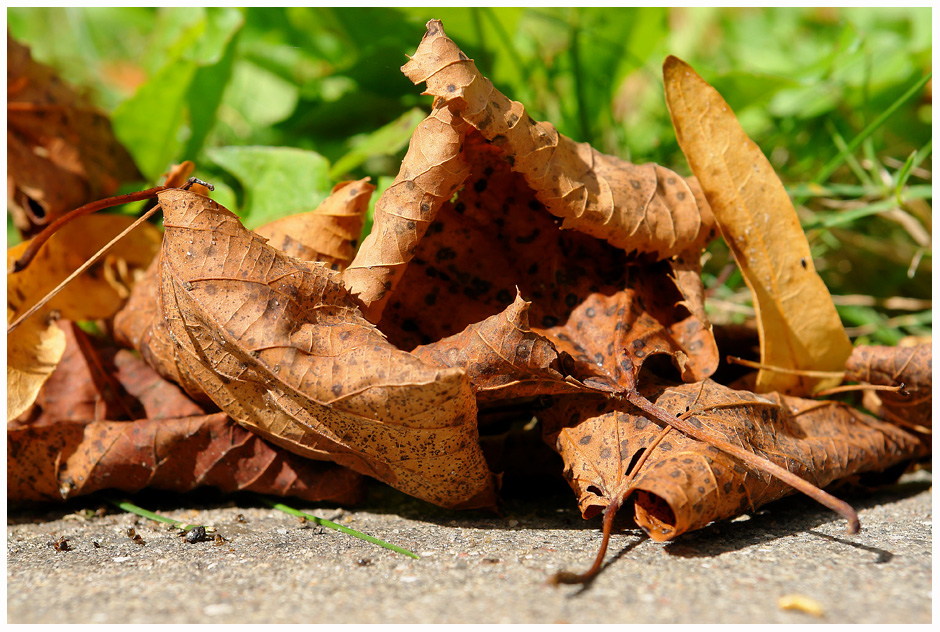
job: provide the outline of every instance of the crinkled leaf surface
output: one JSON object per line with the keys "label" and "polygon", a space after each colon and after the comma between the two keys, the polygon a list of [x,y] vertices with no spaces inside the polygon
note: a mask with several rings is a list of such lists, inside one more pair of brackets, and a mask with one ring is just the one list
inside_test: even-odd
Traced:
{"label": "crinkled leaf surface", "polygon": [[418,497],[450,507],[492,506],[495,500],[494,479],[487,468],[478,443],[475,403],[468,378],[459,370],[434,368],[389,343],[383,334],[363,318],[354,300],[329,268],[288,257],[242,227],[235,216],[209,199],[188,191],[170,190],[160,193],[166,227],[160,285],[164,324],[178,362],[216,404],[240,423],[289,450],[310,458],[328,459],[377,478]]}
{"label": "crinkled leaf surface", "polygon": [[[685,305],[702,300],[694,294],[683,296],[675,280],[676,261],[639,260],[603,241],[575,230],[560,230],[557,219],[546,211],[523,177],[512,170],[499,149],[475,132],[467,134],[463,153],[472,168],[465,185],[453,201],[444,201],[415,251],[379,324],[394,344],[406,349],[421,345],[441,349],[455,344],[455,340],[443,340],[506,310],[519,290],[523,300],[532,303],[526,310],[530,331],[546,339],[560,357],[557,362],[537,361],[543,366],[554,363],[554,370],[585,384],[611,392],[631,388],[644,361],[656,354],[671,356],[685,379],[701,379],[711,374],[719,359],[709,324],[695,316]],[[482,372],[488,361],[466,349],[457,365],[469,370],[472,377]],[[500,389],[502,398],[523,394],[516,387]],[[458,360],[458,356],[437,354],[438,361]],[[529,381],[525,395],[538,394]],[[544,395],[556,389],[545,383]]]}
{"label": "crinkled leaf surface", "polygon": [[932,347],[928,343],[909,347],[861,346],[855,348],[846,363],[846,380],[886,386],[904,385],[904,393],[878,392],[877,397],[882,406],[884,419],[904,427],[930,432],[932,428]]}
{"label": "crinkled leaf surface", "polygon": [[[655,447],[629,486],[622,485],[631,466],[661,433],[662,427],[628,404],[618,404],[600,397],[569,398],[539,415],[544,421],[546,437],[565,458],[565,476],[579,497],[580,510],[587,519],[608,505],[613,495],[636,493],[634,504],[636,522],[655,540],[668,540],[714,521],[739,515],[792,492],[792,488],[774,478],[756,471],[717,449],[673,430]],[[674,415],[690,413],[689,421],[713,435],[770,460],[822,488],[840,478],[866,471],[879,471],[917,455],[922,450],[919,440],[909,433],[833,402],[818,406],[819,402],[772,394],[760,395],[744,391],[737,391],[710,381],[672,386],[655,380],[643,385],[642,392],[652,402]]]}
{"label": "crinkled leaf surface", "polygon": [[686,181],[671,171],[655,164],[637,165],[598,152],[585,143],[577,143],[559,134],[551,124],[532,121],[521,104],[510,100],[500,93],[446,35],[439,20],[430,20],[427,25],[427,31],[415,54],[401,70],[415,83],[426,82],[427,92],[444,102],[502,151],[514,170],[522,175],[549,212],[563,220],[563,225],[604,240],[621,249],[654,254],[660,259],[685,251],[694,244],[703,245],[711,237],[712,219],[707,207],[697,204],[694,192]]}

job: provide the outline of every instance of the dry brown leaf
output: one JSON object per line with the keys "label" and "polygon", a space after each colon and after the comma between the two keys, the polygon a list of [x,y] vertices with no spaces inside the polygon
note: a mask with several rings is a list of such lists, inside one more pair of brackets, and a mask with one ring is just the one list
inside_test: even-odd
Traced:
{"label": "dry brown leaf", "polygon": [[[725,100],[680,59],[670,56],[664,64],[666,96],[679,144],[702,186],[722,233],[732,252],[752,293],[759,324],[762,364],[784,369],[840,372],[852,348],[826,287],[815,270],[811,254],[794,208],[782,184],[758,146],[748,138]],[[804,395],[837,384],[838,378],[819,378],[762,370],[757,375],[755,389],[760,392],[775,391]]]}
{"label": "dry brown leaf", "polygon": [[295,496],[312,501],[355,502],[362,490],[362,476],[331,464],[311,462],[271,445],[239,426],[224,414],[207,415],[207,411],[185,396],[177,386],[159,377],[153,370],[128,350],[120,350],[103,340],[85,337],[74,324],[66,325],[68,345],[65,356],[43,388],[32,413],[8,424],[8,499],[15,501],[57,501],[107,488],[134,493],[145,486],[182,492],[204,485],[216,486],[224,491],[242,491]]}
{"label": "dry brown leaf", "polygon": [[269,240],[270,245],[296,258],[306,261],[321,261],[330,265],[333,270],[344,270],[353,259],[365,221],[368,203],[375,186],[369,183],[369,177],[356,181],[341,182],[334,187],[330,195],[314,211],[284,217],[257,228],[254,232]]}
{"label": "dry brown leaf", "polygon": [[549,212],[564,220],[563,227],[575,229],[603,240],[623,250],[655,254],[658,260],[677,254],[696,244],[701,248],[710,238],[712,219],[707,207],[699,209],[691,185],[670,170],[655,164],[633,165],[615,157],[602,154],[585,143],[577,143],[559,134],[549,122],[537,123],[528,116],[522,104],[510,100],[496,90],[491,83],[445,34],[439,19],[427,22],[427,31],[415,54],[401,70],[416,84],[426,82],[427,92],[445,103],[503,151],[505,160],[524,177]]}
{"label": "dry brown leaf", "polygon": [[168,190],[159,194],[166,224],[160,289],[167,339],[173,342],[174,362],[234,419],[277,444],[306,457],[332,460],[379,479],[420,498],[451,507],[492,506],[495,501],[494,479],[487,469],[477,439],[476,408],[469,382],[460,370],[434,368],[395,348],[361,313],[335,273],[321,265],[300,262],[265,244],[263,239],[244,229],[233,214],[206,198],[187,191]]}
{"label": "dry brown leaf", "polygon": [[130,155],[114,137],[108,118],[94,108],[58,77],[52,69],[31,59],[29,49],[14,41],[8,34],[7,52],[8,82],[8,130],[7,135],[8,201],[17,229],[30,236],[64,213],[89,201],[111,195],[121,183],[142,179]]}
{"label": "dry brown leaf", "polygon": [[[628,404],[620,404],[598,397],[569,398],[539,415],[545,422],[545,439],[561,453],[565,461],[565,476],[579,498],[579,505],[585,519],[597,514],[616,497],[625,498],[634,492],[635,521],[655,540],[664,541],[717,520],[730,518],[791,493],[794,489],[777,479],[755,470],[716,448],[674,431],[660,440],[632,481],[626,477],[632,466],[662,432],[662,426]],[[761,395],[731,389],[709,381],[675,386],[652,380],[641,388],[642,394],[672,415],[682,415],[706,433],[762,456],[820,487],[855,473],[881,470],[910,459],[923,450],[916,436],[833,402],[822,403],[774,394]]]}
{"label": "dry brown leaf", "polygon": [[919,432],[932,433],[932,348],[929,343],[911,347],[857,346],[846,363],[846,380],[884,386],[904,386],[903,392],[897,393],[882,391],[871,394],[876,396],[885,420]]}
{"label": "dry brown leaf", "polygon": [[[559,229],[557,218],[546,211],[524,178],[508,166],[501,151],[475,131],[467,135],[463,153],[472,168],[466,185],[453,200],[443,203],[415,253],[378,325],[394,344],[406,350],[423,344],[440,351],[460,343],[459,339],[445,340],[506,310],[519,290],[523,301],[532,302],[526,313],[533,333],[548,340],[567,359],[559,366],[546,358],[526,360],[581,381],[594,379],[590,390],[630,390],[643,363],[656,354],[670,355],[686,380],[702,379],[712,373],[719,359],[709,323],[694,316],[703,313],[701,281],[684,275],[685,287],[676,281],[681,260],[656,262],[638,260],[600,240],[580,232]],[[525,393],[509,384],[526,377],[511,374],[497,392],[476,382],[483,371],[494,374],[499,357],[488,359],[469,349],[452,358],[440,356],[440,366],[459,366],[467,370],[485,399],[554,393],[558,377],[538,385],[528,380]],[[494,344],[507,344],[490,336]]]}
{"label": "dry brown leaf", "polygon": [[148,419],[130,422],[112,421],[64,421],[51,425],[28,426],[7,430],[7,497],[9,501],[58,501],[104,489],[116,489],[132,493],[145,487],[183,492],[202,486],[214,486],[225,492],[246,491],[299,497],[305,500],[353,503],[362,496],[362,476],[330,463],[310,461],[269,445],[253,433],[233,423],[224,412],[210,415],[170,419]]}
{"label": "dry brown leaf", "polygon": [[378,322],[385,306],[413,255],[415,247],[421,240],[440,207],[449,199],[464,181],[470,169],[462,155],[464,136],[468,126],[446,108],[436,107],[426,119],[420,123],[413,134],[400,173],[375,204],[373,226],[352,263],[343,273],[343,282],[358,299],[368,320]]}
{"label": "dry brown leaf", "polygon": [[[520,104],[503,97],[446,35],[439,20],[432,20],[414,56],[401,70],[415,83],[427,82],[427,93],[437,97],[435,111],[430,118],[441,128],[436,136],[416,133],[398,182],[407,195],[384,196],[379,202],[390,209],[388,224],[383,225],[366,240],[344,280],[367,307],[366,315],[376,323],[386,302],[398,286],[402,271],[414,255],[412,251],[443,204],[470,173],[462,157],[462,141],[469,124],[498,149],[502,160],[523,177],[541,206],[562,220],[562,227],[594,236],[624,250],[651,253],[660,260],[683,252],[699,251],[714,235],[713,217],[693,184],[657,164],[634,165],[559,135],[550,123],[535,123]],[[425,182],[412,182],[418,175],[439,179],[441,184],[430,194]],[[417,196],[427,201],[427,208],[417,206],[413,200]],[[429,156],[432,160],[418,161],[418,156]],[[419,142],[423,151],[414,151]]]}
{"label": "dry brown leaf", "polygon": [[[134,281],[135,271],[143,270],[158,250],[161,237],[160,230],[145,223],[115,245],[104,258],[76,279],[7,337],[7,376],[10,387],[8,399],[8,419],[16,417],[27,409],[64,349],[64,339],[51,321],[58,317],[75,321],[109,318],[121,307]],[[133,222],[133,218],[115,215],[91,215],[79,219],[65,226],[46,243],[30,266],[24,270],[7,276],[8,324],[24,313],[83,263],[101,247]],[[8,268],[28,246],[29,241],[8,249]]]}

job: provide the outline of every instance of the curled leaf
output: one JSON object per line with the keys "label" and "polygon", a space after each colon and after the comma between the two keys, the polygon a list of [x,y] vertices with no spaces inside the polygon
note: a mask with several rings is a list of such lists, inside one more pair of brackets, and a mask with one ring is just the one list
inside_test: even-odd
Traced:
{"label": "curled leaf", "polygon": [[[632,466],[660,436],[662,427],[633,407],[601,398],[571,398],[542,413],[546,439],[565,459],[565,477],[579,497],[579,505],[585,518],[595,515],[610,503],[634,493],[635,520],[653,539],[664,541],[717,520],[728,519],[793,492],[788,485],[750,467],[720,450],[676,431],[660,440],[632,481],[625,479]],[[672,415],[683,415],[704,432],[766,458],[819,487],[855,473],[881,470],[914,457],[923,450],[916,436],[833,402],[820,403],[776,394],[761,395],[731,389],[707,380],[700,383],[673,385],[652,381],[641,388],[642,394]]]}
{"label": "curled leaf", "polygon": [[446,108],[437,107],[415,130],[399,174],[376,203],[372,230],[363,243],[353,262],[343,273],[343,281],[363,306],[365,316],[372,322],[377,322],[414,253],[414,248],[421,240],[440,207],[453,195],[469,173],[469,167],[463,156],[463,143],[467,125]]}
{"label": "curled leaf", "polygon": [[897,393],[882,391],[874,394],[881,406],[885,420],[907,428],[932,432],[932,348],[929,343],[911,347],[861,346],[855,348],[846,363],[846,380],[885,386],[903,386],[903,392]]}
{"label": "curled leaf", "polygon": [[714,235],[710,211],[697,205],[693,185],[670,170],[655,164],[637,165],[600,153],[586,143],[577,143],[559,134],[550,123],[533,121],[522,105],[503,96],[445,33],[439,19],[427,22],[427,31],[415,54],[401,69],[413,83],[427,83],[427,94],[434,95],[503,152],[503,157],[526,181],[549,212],[563,220],[563,228],[574,229],[606,241],[617,248],[653,254],[660,260],[696,246],[700,248]]}
{"label": "curled leaf", "polygon": [[366,177],[362,180],[343,182],[336,185],[329,196],[314,211],[287,216],[259,227],[254,232],[269,239],[271,245],[289,255],[305,261],[322,261],[332,266],[335,271],[345,269],[353,259],[364,224],[369,200],[375,188]]}

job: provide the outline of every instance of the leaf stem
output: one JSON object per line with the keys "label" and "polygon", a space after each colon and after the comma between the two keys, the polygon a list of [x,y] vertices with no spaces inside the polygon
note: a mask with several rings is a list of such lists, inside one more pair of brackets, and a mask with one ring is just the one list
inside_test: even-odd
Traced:
{"label": "leaf stem", "polygon": [[337,530],[352,536],[412,558],[417,559],[421,559],[418,555],[405,549],[330,521],[298,510],[263,496],[259,497],[262,502],[275,509],[291,515],[304,518],[318,525]]}
{"label": "leaf stem", "polygon": [[[121,232],[98,251],[52,290],[25,312],[13,321],[8,327],[8,335],[30,316],[34,314],[66,287],[70,283],[92,265],[109,249],[159,210],[161,206],[157,204]],[[26,267],[35,255],[35,251],[21,268],[17,269],[21,270]],[[21,260],[25,258],[31,248],[28,248]],[[20,260],[14,263],[15,269]],[[49,227],[55,227],[55,223]],[[37,239],[42,236],[43,232]]]}
{"label": "leaf stem", "polygon": [[754,469],[771,475],[841,515],[849,522],[847,533],[852,534],[858,533],[860,526],[858,515],[849,504],[835,497],[809,482],[771,461],[721,439],[710,435],[702,429],[695,426],[686,419],[672,416],[665,410],[655,405],[635,390],[632,390],[626,394],[627,401],[641,409],[653,418],[657,419],[694,439],[715,447],[739,459]]}
{"label": "leaf stem", "polygon": [[29,245],[21,256],[12,265],[10,273],[18,272],[26,268],[36,256],[41,248],[61,227],[79,217],[104,209],[154,197],[168,187],[162,185],[145,190],[98,200],[84,205],[58,218],[30,241]]}
{"label": "leaf stem", "polygon": [[736,364],[756,369],[770,371],[778,373],[818,378],[841,378],[845,372],[820,371],[797,369],[791,369],[764,364],[729,355],[726,360],[731,364]]}

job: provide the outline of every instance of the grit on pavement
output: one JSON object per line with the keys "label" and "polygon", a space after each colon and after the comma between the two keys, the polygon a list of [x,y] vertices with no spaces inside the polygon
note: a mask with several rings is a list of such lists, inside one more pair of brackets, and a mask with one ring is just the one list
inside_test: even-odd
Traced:
{"label": "grit on pavement", "polygon": [[[7,538],[7,623],[646,623],[930,623],[932,614],[931,475],[922,470],[876,492],[846,497],[861,514],[862,532],[846,536],[845,521],[803,497],[789,497],[736,520],[714,524],[665,544],[655,543],[630,527],[613,534],[603,571],[588,586],[551,586],[545,581],[558,570],[582,571],[591,564],[600,541],[600,519],[582,520],[570,493],[563,490],[507,498],[501,516],[480,512],[445,511],[376,484],[365,502],[354,509],[315,505],[309,512],[415,551],[421,559],[415,560],[271,509],[251,496],[140,494],[134,500],[171,518],[214,526],[226,541],[189,544],[165,525],[111,508],[103,515],[87,516],[103,505],[100,498],[77,499],[66,505],[8,509]],[[55,549],[53,543],[67,537],[69,551]],[[127,535],[130,527],[142,538],[142,545]]]}

